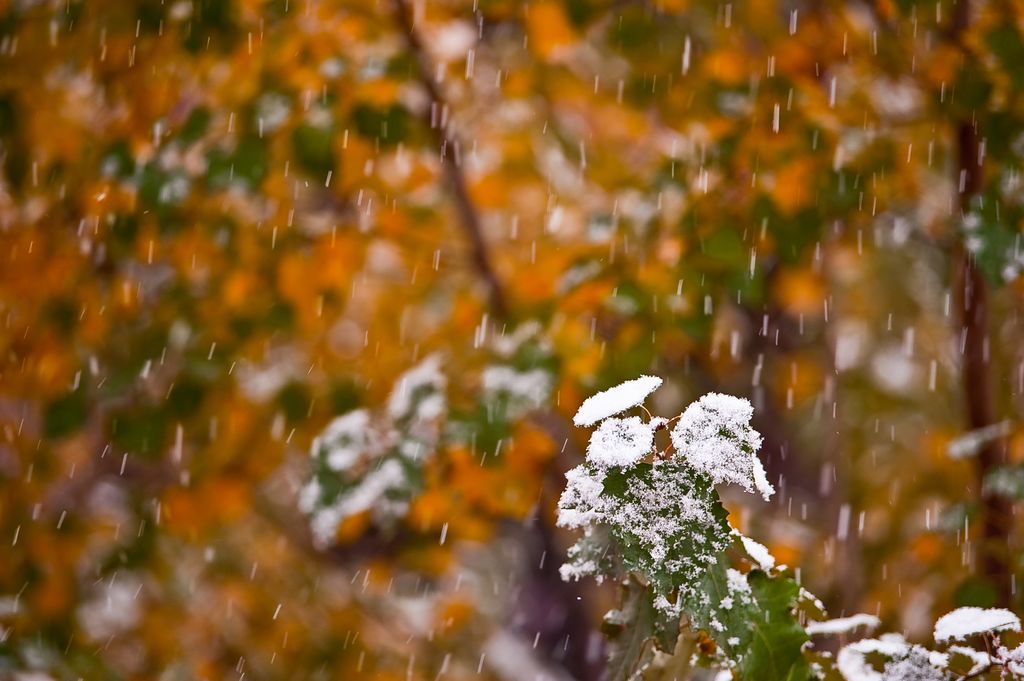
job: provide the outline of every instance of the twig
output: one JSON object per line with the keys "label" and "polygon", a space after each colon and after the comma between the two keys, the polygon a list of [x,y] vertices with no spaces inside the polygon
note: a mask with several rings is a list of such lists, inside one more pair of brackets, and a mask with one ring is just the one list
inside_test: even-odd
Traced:
{"label": "twig", "polygon": [[[505,292],[492,264],[483,233],[481,219],[469,196],[466,179],[459,162],[460,143],[451,130],[438,125],[431,125],[440,150],[442,164],[460,216],[459,222],[471,245],[474,265],[487,288],[490,308],[497,318],[507,318],[508,312]],[[408,48],[415,58],[418,69],[418,79],[426,91],[433,105],[441,109],[447,104],[433,76],[433,65],[416,29],[413,14],[407,0],[393,0],[394,9]],[[427,117],[430,126],[430,114],[428,108]]]}

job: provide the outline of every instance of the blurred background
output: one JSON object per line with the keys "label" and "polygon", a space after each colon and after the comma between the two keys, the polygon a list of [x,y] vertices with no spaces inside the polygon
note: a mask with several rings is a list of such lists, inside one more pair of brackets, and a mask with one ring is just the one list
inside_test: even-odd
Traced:
{"label": "blurred background", "polygon": [[[588,434],[570,425],[577,406],[592,393],[647,372],[666,379],[648,407],[667,418],[712,389],[750,398],[775,496],[769,504],[725,496],[732,524],[769,547],[836,616],[868,611],[915,641],[929,637],[935,617],[957,604],[1020,606],[1021,542],[1013,502],[1024,494],[1024,321],[1021,161],[1024,150],[1024,6],[1014,1],[592,0],[0,0],[0,679],[599,679],[603,662],[600,616],[615,603],[615,585],[563,583],[556,572],[573,537],[553,526],[564,471],[580,462]],[[397,481],[379,482],[389,446],[414,448]]]}

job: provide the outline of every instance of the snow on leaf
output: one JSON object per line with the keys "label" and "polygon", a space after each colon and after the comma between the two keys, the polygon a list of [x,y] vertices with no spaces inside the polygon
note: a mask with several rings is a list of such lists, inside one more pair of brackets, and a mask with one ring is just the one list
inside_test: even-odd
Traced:
{"label": "snow on leaf", "polygon": [[102,581],[97,584],[97,592],[94,597],[81,604],[77,610],[77,618],[89,640],[104,640],[135,627],[142,618],[144,597],[140,597],[144,584],[135,576],[116,573],[107,581]]}
{"label": "snow on leaf", "polygon": [[[999,647],[996,653],[996,657],[999,662],[1005,666],[1010,673],[1018,675],[1024,675],[1024,644],[1022,644],[1011,650],[1003,646]],[[955,646],[950,648],[951,651],[957,647]]]}
{"label": "snow on leaf", "polygon": [[313,442],[311,449],[314,456],[323,455],[328,468],[335,471],[344,471],[354,465],[364,453],[370,424],[370,413],[364,409],[358,409],[335,418]]}
{"label": "snow on leaf", "polygon": [[581,465],[566,472],[567,485],[560,498],[557,522],[558,526],[570,528],[580,528],[604,520],[604,502],[601,497],[603,490],[604,472],[591,466]]}
{"label": "snow on leaf", "polygon": [[[614,541],[624,566],[645,576],[654,586],[656,594],[663,596],[680,588],[684,591],[698,589],[703,575],[718,554],[728,547],[730,540],[725,514],[708,479],[680,461],[670,460],[652,463],[638,463],[629,468],[614,467],[603,469],[588,461],[566,473],[567,485],[559,502],[558,525],[563,527],[606,530]],[[588,541],[586,535],[570,553],[570,566],[563,571],[563,577],[574,578],[593,573],[596,568],[595,551],[581,544]],[[672,604],[662,598],[654,602],[667,613],[678,617],[681,599]]]}
{"label": "snow on leaf", "polygon": [[739,534],[739,537],[747,554],[758,566],[763,571],[768,572],[775,566],[776,560],[767,547],[744,535]]}
{"label": "snow on leaf", "polygon": [[568,549],[567,556],[567,562],[559,568],[560,575],[564,582],[575,581],[587,576],[593,576],[598,584],[602,583],[608,570],[609,538],[607,528],[598,528],[589,526],[584,529],[584,536]]}
{"label": "snow on leaf", "polygon": [[836,660],[836,666],[843,678],[847,681],[882,681],[883,675],[874,669],[867,659],[868,654],[878,654],[891,658],[898,658],[908,655],[911,648],[900,635],[885,635],[878,639],[864,639],[845,646],[838,653]]}
{"label": "snow on leaf", "polygon": [[389,532],[408,511],[409,502],[420,490],[422,483],[417,472],[422,464],[436,449],[441,436],[440,420],[446,410],[446,377],[440,372],[440,358],[431,356],[400,376],[389,398],[384,415],[377,415],[365,409],[357,409],[334,419],[312,443],[312,478],[299,490],[298,507],[310,516],[310,527],[317,546],[328,546],[336,537],[338,525],[353,516],[368,512],[377,527]]}
{"label": "snow on leaf", "polygon": [[465,21],[451,21],[443,24],[427,24],[427,39],[424,43],[438,62],[444,64],[466,57],[466,53],[472,49],[477,39],[477,32],[473,24]]}
{"label": "snow on leaf", "polygon": [[650,424],[644,422],[638,417],[608,418],[603,420],[591,436],[587,450],[587,459],[596,465],[605,468],[615,466],[630,467],[652,451],[654,440],[654,431]]}
{"label": "snow on leaf", "polygon": [[727,568],[726,572],[727,580],[727,585],[730,595],[734,597],[738,595],[739,597],[749,598],[752,593],[750,585],[748,583],[745,575],[737,570],[732,568]]}
{"label": "snow on leaf", "polygon": [[1008,465],[994,468],[989,471],[983,482],[982,491],[983,495],[994,495],[1016,500],[1024,499],[1024,466],[1018,465]]}
{"label": "snow on leaf", "polygon": [[740,485],[749,492],[759,492],[766,501],[775,493],[756,454],[761,444],[761,436],[749,424],[754,410],[748,400],[732,396],[710,392],[688,406],[671,432],[672,441],[677,453],[696,469],[708,475],[717,483],[731,483]]}
{"label": "snow on leaf", "polygon": [[410,369],[400,376],[388,401],[388,415],[395,420],[430,420],[441,416],[445,409],[445,399],[443,391],[447,383],[447,378],[440,372],[440,358],[435,354],[423,360],[420,364]]}
{"label": "snow on leaf", "polygon": [[583,427],[589,427],[601,420],[642,404],[647,397],[662,384],[662,378],[644,375],[638,378],[620,384],[614,387],[594,395],[585,400],[575,415],[573,421],[576,426]]}
{"label": "snow on leaf", "polygon": [[481,379],[484,398],[490,400],[504,399],[508,401],[509,416],[517,417],[540,406],[547,398],[551,390],[552,378],[548,372],[541,369],[533,369],[525,371],[519,371],[510,366],[496,365],[488,367],[483,371]]}
{"label": "snow on leaf", "polygon": [[877,628],[880,624],[879,618],[869,614],[860,613],[846,617],[832,619],[820,622],[808,622],[806,626],[807,633],[813,635],[833,635],[850,633],[860,627],[866,627],[869,631]]}
{"label": "snow on leaf", "polygon": [[951,441],[947,446],[947,453],[951,459],[962,459],[976,455],[985,445],[1009,434],[1012,430],[1011,424],[1008,419],[988,426],[965,433]]}
{"label": "snow on leaf", "polygon": [[692,624],[705,629],[714,640],[720,652],[728,662],[732,663],[739,679],[785,679],[789,681],[807,681],[810,677],[810,670],[802,654],[802,648],[809,638],[799,622],[795,611],[800,597],[800,588],[793,580],[756,570],[744,575],[735,569],[726,567],[725,557],[721,556],[717,567],[710,568],[704,581],[705,604],[693,603],[686,612]]}
{"label": "snow on leaf", "polygon": [[311,514],[319,502],[323,492],[321,484],[316,477],[313,477],[300,489],[298,497],[298,507],[304,513]]}
{"label": "snow on leaf", "polygon": [[331,506],[316,509],[311,515],[310,522],[310,528],[315,545],[322,548],[330,545],[334,539],[338,529],[338,525],[344,520],[344,516],[335,508]]}
{"label": "snow on leaf", "polygon": [[409,503],[403,498],[409,494],[410,482],[402,465],[394,458],[382,460],[379,466],[368,473],[348,488],[331,503],[315,510],[311,514],[310,525],[315,543],[322,547],[330,544],[334,538],[338,525],[347,518],[369,510],[377,517],[385,519],[395,518],[405,514]]}
{"label": "snow on leaf", "polygon": [[630,476],[623,494],[615,499],[609,518],[614,533],[627,545],[637,549],[634,561],[637,568],[652,573],[664,570],[671,574],[713,561],[715,554],[727,545],[727,535],[719,529],[713,498],[701,490],[699,483],[686,468],[667,461],[645,466],[639,475]]}
{"label": "snow on leaf", "polygon": [[493,336],[491,343],[497,356],[506,359],[510,359],[525,346],[532,341],[539,344],[542,349],[549,350],[546,341],[541,337],[542,328],[539,322],[532,320],[519,325],[512,333]]}
{"label": "snow on leaf", "polygon": [[[668,459],[643,460],[654,450],[654,432],[668,424],[665,419],[615,416],[638,404],[660,384],[660,379],[643,377],[587,399],[575,417],[577,425],[600,423],[589,442],[586,461],[566,474],[567,485],[559,501],[558,526],[583,530],[583,536],[569,551],[568,562],[560,569],[563,579],[634,575],[647,586],[656,617],[654,630],[664,651],[677,639],[679,618],[686,614],[692,628],[704,630],[717,645],[721,660],[742,671],[742,678],[807,679],[811,673],[800,649],[809,638],[794,613],[802,597],[798,584],[771,573],[776,562],[766,547],[730,529],[714,483],[733,482],[767,497],[773,493],[756,453],[762,439],[749,425],[753,410],[748,401],[718,393],[704,396],[681,416],[679,425],[670,434],[677,453]],[[725,552],[738,538],[758,569],[746,575],[728,566]]]}
{"label": "snow on leaf", "polygon": [[943,670],[936,666],[931,656],[924,649],[914,646],[907,656],[892,660],[885,664],[882,676],[883,681],[946,681],[949,676]]}
{"label": "snow on leaf", "polygon": [[382,497],[389,491],[403,489],[407,484],[407,477],[400,463],[394,459],[387,459],[375,470],[363,477],[360,483],[337,500],[337,506],[343,517],[348,517],[372,508],[380,506]]}
{"label": "snow on leaf", "polygon": [[[947,652],[951,657],[957,655],[962,656],[970,660],[972,667],[966,671],[966,674],[977,674],[988,667],[992,664],[992,658],[988,653],[976,650],[965,646],[954,645],[949,647]],[[1012,673],[1019,673],[1024,670],[1019,670],[1015,671],[1011,669]]]}
{"label": "snow on leaf", "polygon": [[936,621],[934,632],[935,640],[940,643],[952,640],[962,640],[970,636],[983,633],[1006,631],[1021,631],[1021,624],[1019,618],[1008,610],[999,608],[960,607],[943,616]]}

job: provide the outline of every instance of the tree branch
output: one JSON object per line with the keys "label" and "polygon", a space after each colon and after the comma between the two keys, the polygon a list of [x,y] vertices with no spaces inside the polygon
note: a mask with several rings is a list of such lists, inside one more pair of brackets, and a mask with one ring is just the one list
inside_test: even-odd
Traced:
{"label": "tree branch", "polygon": [[[969,428],[975,431],[997,423],[989,358],[988,286],[976,263],[961,241],[957,241],[953,253],[953,282],[957,298],[963,357],[963,391],[967,412]],[[1011,597],[1009,579],[1011,571],[1005,545],[1011,510],[1009,502],[998,494],[984,489],[984,480],[992,470],[1004,462],[1004,443],[1002,436],[984,443],[975,459],[975,480],[980,498],[981,541],[979,550],[981,573],[996,586],[1000,605],[1008,605]],[[964,119],[957,122],[957,185],[960,189],[960,209],[963,216],[970,210],[973,197],[982,189],[982,173],[976,120]],[[953,39],[958,41],[969,26],[970,0],[960,0],[954,7],[951,30]]]}
{"label": "tree branch", "polygon": [[[465,176],[460,164],[461,145],[451,129],[431,124],[429,108],[426,117],[440,149],[441,160],[460,218],[459,223],[470,242],[474,265],[487,288],[490,309],[496,317],[503,318],[507,316],[508,310],[504,289],[493,267],[483,234],[481,219],[469,195]],[[407,0],[393,0],[394,9],[408,48],[415,58],[418,69],[418,79],[426,91],[434,107],[442,108],[447,105],[433,75],[433,64],[416,30],[412,11]]]}

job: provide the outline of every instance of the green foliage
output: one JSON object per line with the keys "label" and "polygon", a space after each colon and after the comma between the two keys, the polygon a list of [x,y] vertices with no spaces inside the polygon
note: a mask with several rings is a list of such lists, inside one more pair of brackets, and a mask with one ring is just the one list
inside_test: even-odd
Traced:
{"label": "green foliage", "polygon": [[753,593],[753,599],[757,606],[749,619],[752,627],[749,652],[743,656],[740,666],[741,678],[760,679],[782,679],[786,681],[800,681],[811,678],[810,670],[800,650],[809,637],[793,615],[800,587],[792,580],[779,577],[774,578],[756,569],[746,576]]}
{"label": "green foliage", "polygon": [[980,199],[974,202],[974,209],[964,218],[964,244],[985,276],[992,284],[997,285],[1012,281],[1017,278],[1024,267],[1024,243],[1021,232],[1004,219],[1000,219],[998,201],[992,200],[986,202]]}
{"label": "green foliage", "polygon": [[293,133],[292,141],[294,146],[295,156],[301,167],[316,176],[321,178],[337,166],[332,149],[332,127],[323,127],[306,124],[302,124],[297,127]]}
{"label": "green foliage", "polygon": [[352,112],[357,131],[366,138],[380,140],[383,145],[393,146],[405,140],[409,132],[411,125],[410,115],[406,109],[398,104],[392,105],[385,109],[376,108],[366,104],[358,104]]}
{"label": "green foliage", "polygon": [[[680,621],[715,642],[715,652],[704,652],[704,663],[730,670],[740,679],[807,680],[811,675],[801,647],[809,638],[795,618],[800,590],[796,583],[765,566],[745,574],[729,566],[727,550],[734,545],[742,556],[747,544],[730,527],[713,480],[730,482],[770,494],[758,464],[750,464],[761,438],[749,427],[750,408],[744,401],[714,394],[689,406],[671,434],[675,452],[634,451],[644,441],[635,421],[607,417],[591,437],[587,462],[569,472],[567,488],[560,502],[560,524],[585,530],[561,571],[567,579],[590,575],[622,583],[622,605],[605,617],[606,627],[616,632],[610,662],[612,678],[630,679],[641,668],[640,655],[649,639],[661,655],[673,655],[680,632]],[[626,384],[595,396],[599,404],[613,404]],[[652,430],[665,427],[665,421],[654,419],[646,426]],[[622,408],[636,405],[635,401],[622,401]]]}
{"label": "green foliage", "polygon": [[80,428],[86,421],[88,414],[88,408],[87,397],[84,389],[79,388],[62,397],[53,400],[46,406],[44,414],[44,431],[48,437],[55,438],[66,436]]}
{"label": "green foliage", "polygon": [[[677,459],[652,464],[640,463],[626,471],[611,469],[604,482],[604,495],[614,500],[609,516],[617,519],[635,508],[642,508],[655,521],[664,520],[664,533],[653,543],[648,533],[656,529],[653,524],[638,525],[626,522],[611,524],[611,533],[626,568],[641,575],[650,583],[655,595],[670,601],[682,599],[681,606],[692,616],[699,617],[703,606],[701,594],[694,591],[695,581],[717,554],[725,550],[731,543],[725,511],[708,477],[698,473]],[[654,555],[651,548],[655,546],[665,552]],[[705,512],[695,514],[695,506]]]}
{"label": "green foliage", "polygon": [[1021,39],[1021,35],[1016,27],[1008,23],[1003,23],[989,31],[985,38],[989,48],[998,58],[1006,72],[1012,79],[1015,87],[1019,88],[1024,87],[1024,74],[1018,67],[1024,60],[1024,43]]}
{"label": "green foliage", "polygon": [[[312,445],[312,472],[300,496],[300,508],[309,515],[315,539],[324,546],[332,544],[341,525],[350,518],[366,516],[376,529],[393,536],[410,509],[410,504],[423,492],[428,469],[436,466],[437,453],[451,446],[483,452],[477,465],[491,467],[503,460],[502,447],[511,439],[513,423],[544,403],[550,393],[552,358],[535,325],[524,325],[512,333],[494,338],[487,349],[488,363],[480,374],[477,389],[467,401],[465,395],[449,394],[448,377],[437,354],[429,357],[399,376],[383,409],[347,409],[359,400],[359,391],[351,384],[337,384],[333,398],[342,413],[321,432]],[[277,397],[284,414],[293,421],[305,417],[310,407],[306,391],[297,383],[285,385]],[[472,409],[460,405],[468,401]]]}
{"label": "green foliage", "polygon": [[194,143],[200,139],[208,130],[212,119],[212,115],[209,109],[205,107],[197,107],[192,110],[182,126],[179,132],[178,138],[182,144],[187,145]]}
{"label": "green foliage", "polygon": [[[550,565],[564,538],[549,529],[550,491],[581,441],[562,424],[585,394],[647,370],[670,377],[656,405],[668,413],[708,389],[744,393],[760,406],[773,479],[787,481],[778,504],[762,509],[717,489],[716,468],[685,465],[692,452],[650,451],[628,466],[582,463],[576,475],[596,483],[601,521],[580,524],[569,567],[626,589],[609,623],[615,677],[667,681],[706,675],[708,665],[746,678],[802,677],[798,622],[825,620],[825,611],[780,568],[752,569],[728,522],[764,539],[827,603],[868,611],[926,641],[925,609],[1020,600],[1005,569],[991,569],[990,543],[1019,571],[1019,527],[1001,544],[981,541],[993,498],[1024,498],[1016,463],[995,471],[940,455],[962,429],[963,383],[1012,393],[1020,360],[1022,77],[1021,9],[1012,3],[830,2],[592,1],[0,0],[0,541],[0,673],[61,678],[442,678],[473,675],[490,631],[533,637],[537,601],[570,613],[571,632],[544,631],[529,660],[586,679],[572,660],[606,597],[576,599],[575,585],[550,585]],[[964,380],[956,348],[965,339],[950,262],[964,244],[988,279],[987,381]],[[89,626],[89,598],[118,571],[135,573],[142,616],[109,632]],[[433,351],[442,354],[449,388],[408,392],[421,408],[443,391],[444,409],[410,414],[389,409],[397,374]],[[547,341],[480,357],[481,339],[533,318]],[[879,673],[937,675],[921,649],[865,653]],[[319,546],[310,546],[291,513],[300,479]],[[959,174],[976,162],[981,194],[963,217]],[[1012,417],[994,445],[1018,462],[1023,430]],[[333,415],[368,414],[363,428],[321,431]],[[1010,416],[1014,394],[994,396],[993,423]],[[851,511],[850,542],[836,538],[836,509]],[[802,654],[837,679],[829,657],[806,645]],[[481,291],[493,284],[505,304],[489,310]],[[359,548],[387,544],[368,566]],[[310,462],[296,455],[320,432]],[[976,134],[977,150],[961,148],[965,131]],[[496,679],[490,656],[476,676]],[[817,510],[829,471],[835,484]]]}
{"label": "green foliage", "polygon": [[236,183],[251,189],[257,187],[267,172],[267,154],[266,145],[255,135],[240,140],[234,150],[229,152],[219,148],[211,151],[208,157],[207,183],[210,188],[219,189],[226,188]]}
{"label": "green foliage", "polygon": [[965,607],[970,606],[988,608],[993,607],[998,604],[999,595],[997,587],[984,577],[975,575],[967,577],[958,584],[954,594],[954,603],[959,607]]}

